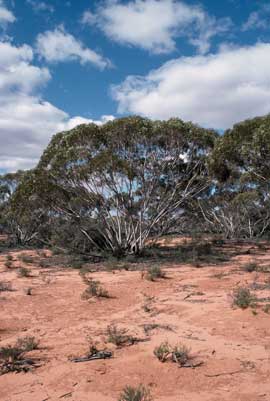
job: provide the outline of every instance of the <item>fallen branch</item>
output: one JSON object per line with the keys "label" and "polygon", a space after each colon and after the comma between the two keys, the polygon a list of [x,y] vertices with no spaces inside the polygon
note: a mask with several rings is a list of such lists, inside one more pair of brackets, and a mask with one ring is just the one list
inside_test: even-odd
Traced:
{"label": "fallen branch", "polygon": [[209,375],[210,374],[205,374],[206,377],[217,377],[225,375],[233,375],[239,373],[243,373],[243,370],[239,370],[237,371],[227,372],[223,372],[215,374]]}
{"label": "fallen branch", "polygon": [[21,360],[17,360],[12,362],[7,361],[1,364],[0,367],[0,376],[6,374],[10,372],[14,372],[18,373],[24,371],[22,372],[27,372],[33,369],[33,368],[40,367],[41,365],[36,363],[36,361],[31,359],[23,359]]}
{"label": "fallen branch", "polygon": [[94,360],[105,359],[111,358],[113,354],[109,351],[100,351],[95,354],[86,356],[84,357],[80,357],[71,359],[71,361],[76,363],[81,362],[85,362]]}
{"label": "fallen branch", "polygon": [[197,337],[191,336],[180,336],[178,337],[184,338],[190,340],[199,341],[203,342],[207,340],[203,339],[201,339]]}
{"label": "fallen branch", "polygon": [[205,363],[202,361],[195,363],[188,362],[178,367],[185,368],[190,368],[194,369],[195,368],[203,365]]}
{"label": "fallen branch", "polygon": [[72,392],[67,392],[69,393],[66,393],[60,396],[59,399],[64,398],[68,396],[71,396],[72,394]]}

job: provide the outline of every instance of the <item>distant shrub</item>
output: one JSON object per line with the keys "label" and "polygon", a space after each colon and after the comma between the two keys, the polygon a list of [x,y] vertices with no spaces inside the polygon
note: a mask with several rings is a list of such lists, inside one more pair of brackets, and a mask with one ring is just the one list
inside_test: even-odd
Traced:
{"label": "distant shrub", "polygon": [[13,256],[9,254],[9,255],[6,256],[6,260],[9,261],[13,261],[14,260]]}
{"label": "distant shrub", "polygon": [[146,275],[146,279],[150,281],[154,281],[159,278],[163,278],[162,279],[166,278],[166,273],[162,270],[160,266],[151,266],[153,267],[149,267],[147,272]]}
{"label": "distant shrub", "polygon": [[30,351],[34,350],[38,348],[38,343],[34,337],[25,337],[17,340],[14,346],[10,345],[0,348],[0,375],[5,374],[11,372],[15,372],[28,371],[36,366],[34,361],[28,358],[26,359],[24,358],[24,354]]}
{"label": "distant shrub", "polygon": [[267,304],[262,308],[263,312],[267,313],[268,315],[270,312],[270,304],[269,303]]}
{"label": "distant shrub", "polygon": [[243,265],[242,269],[247,272],[253,272],[258,270],[258,266],[256,262],[254,260],[253,262],[245,263],[247,264]]}
{"label": "distant shrub", "polygon": [[18,259],[24,263],[27,264],[31,264],[35,262],[35,258],[33,256],[26,254],[22,254],[18,256]]}
{"label": "distant shrub", "polygon": [[38,349],[39,343],[34,336],[25,336],[27,337],[19,338],[17,341],[17,346],[25,352],[27,352]]}
{"label": "distant shrub", "polygon": [[0,292],[8,291],[12,291],[12,287],[11,283],[2,281],[0,283]]}
{"label": "distant shrub", "polygon": [[270,266],[268,265],[269,266],[265,265],[267,266],[258,266],[257,271],[263,273],[270,273]]}
{"label": "distant shrub", "polygon": [[149,313],[153,311],[153,307],[152,305],[155,300],[155,297],[146,295],[144,293],[144,302],[142,307],[144,311],[144,312]]}
{"label": "distant shrub", "polygon": [[250,306],[254,306],[255,298],[251,293],[249,289],[245,287],[239,287],[233,291],[233,305],[234,305],[243,309],[245,309],[249,307]]}
{"label": "distant shrub", "polygon": [[118,401],[152,401],[152,398],[151,393],[149,389],[142,385],[137,386],[139,387],[126,386],[122,392]]}
{"label": "distant shrub", "polygon": [[5,267],[9,269],[10,268],[12,267],[12,261],[10,260],[6,260],[5,265]]}
{"label": "distant shrub", "polygon": [[19,268],[19,269],[17,273],[18,277],[24,278],[22,277],[28,278],[26,277],[31,277],[31,271],[28,269],[24,267],[23,267]]}
{"label": "distant shrub", "polygon": [[107,336],[108,334],[107,342],[111,343],[117,346],[118,347],[134,343],[135,338],[127,334],[128,330],[126,329],[121,329],[114,325],[111,325],[107,327]]}
{"label": "distant shrub", "polygon": [[33,288],[29,287],[25,289],[25,294],[29,296],[33,295],[32,294],[32,289]]}
{"label": "distant shrub", "polygon": [[84,299],[88,299],[92,297],[96,297],[109,298],[109,294],[107,290],[103,288],[99,281],[98,281],[91,279],[87,281],[87,287],[85,291],[83,292],[82,297]]}
{"label": "distant shrub", "polygon": [[49,257],[48,256],[46,252],[47,251],[42,250],[38,250],[37,253],[40,257],[45,258]]}

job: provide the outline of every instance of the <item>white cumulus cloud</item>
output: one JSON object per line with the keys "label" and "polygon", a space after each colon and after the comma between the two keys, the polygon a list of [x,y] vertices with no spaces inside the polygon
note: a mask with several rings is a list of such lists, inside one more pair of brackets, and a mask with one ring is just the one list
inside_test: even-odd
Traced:
{"label": "white cumulus cloud", "polygon": [[[48,143],[52,135],[59,131],[70,129],[79,124],[94,122],[90,119],[86,119],[78,116],[71,118],[67,113],[48,102],[43,99],[40,94],[40,90],[51,78],[50,71],[46,68],[41,68],[33,65],[33,51],[30,46],[24,45],[17,47],[8,42],[0,42],[0,157],[0,170],[13,171],[33,167],[37,162],[42,152]],[[94,121],[96,123],[101,124],[112,118],[112,116],[103,116],[100,121]]]}
{"label": "white cumulus cloud", "polygon": [[176,116],[186,120],[191,120],[204,126],[222,129],[230,127],[235,123],[241,120],[270,112],[270,43],[259,43],[251,47],[230,48],[222,47],[218,53],[205,56],[183,57],[169,61],[157,69],[150,72],[145,76],[128,76],[120,85],[111,87],[114,99],[118,101],[118,111],[138,114],[152,118],[165,119]]}
{"label": "white cumulus cloud", "polygon": [[2,0],[0,0],[0,26],[5,25],[8,23],[10,23],[14,22],[16,18],[15,17],[13,13],[7,8]]}
{"label": "white cumulus cloud", "polygon": [[48,62],[55,63],[76,60],[83,64],[91,63],[101,69],[110,67],[110,61],[91,49],[86,47],[72,35],[65,31],[64,27],[60,26],[52,31],[47,31],[38,35],[37,39],[36,48],[38,54]]}
{"label": "white cumulus cloud", "polygon": [[196,47],[200,53],[205,53],[209,50],[212,37],[228,30],[231,24],[230,18],[225,18],[218,20],[214,17],[207,14],[200,6],[190,5],[181,1],[173,0],[133,0],[126,3],[119,0],[106,0],[93,12],[88,10],[83,14],[82,21],[85,24],[96,25],[109,38],[121,44],[139,47],[154,53],[168,53],[174,50],[176,46],[175,39],[178,37],[186,37],[192,45]]}

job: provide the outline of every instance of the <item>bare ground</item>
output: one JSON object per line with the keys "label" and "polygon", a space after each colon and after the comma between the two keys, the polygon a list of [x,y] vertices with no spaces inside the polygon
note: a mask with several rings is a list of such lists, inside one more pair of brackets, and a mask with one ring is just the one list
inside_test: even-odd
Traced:
{"label": "bare ground", "polygon": [[[150,387],[155,401],[270,401],[270,315],[262,310],[266,301],[260,301],[254,311],[250,308],[244,310],[232,307],[231,293],[236,286],[258,284],[254,294],[259,298],[270,297],[270,273],[247,273],[240,269],[241,265],[255,258],[250,255],[236,256],[228,263],[217,266],[205,266],[200,268],[184,265],[164,265],[168,278],[150,282],[142,278],[140,272],[123,271],[91,273],[91,277],[99,280],[108,291],[112,298],[84,300],[80,297],[86,287],[77,270],[58,268],[43,268],[30,264],[32,277],[18,278],[16,267],[22,262],[12,262],[13,267],[5,268],[6,254],[0,253],[0,280],[12,283],[14,291],[0,293],[0,346],[15,343],[18,337],[35,336],[40,342],[40,349],[30,353],[41,360],[41,366],[28,373],[10,373],[0,376],[0,401],[51,401],[60,400],[83,401],[116,401],[124,385],[137,385],[141,383]],[[181,368],[173,362],[160,363],[153,354],[154,348],[167,339],[172,345],[180,342],[190,347],[195,362],[202,361],[204,365],[194,368]],[[129,333],[139,338],[149,340],[129,346],[120,348],[106,342],[106,327],[111,324],[129,329]],[[89,337],[98,342],[98,346],[115,352],[112,359],[78,363],[71,362],[69,358],[85,355],[88,351]],[[270,260],[270,250],[256,253],[256,261],[267,266]],[[160,325],[146,334],[143,327],[146,323]],[[32,287],[32,295],[25,295],[28,287]],[[17,257],[19,253],[13,252],[13,258]]]}

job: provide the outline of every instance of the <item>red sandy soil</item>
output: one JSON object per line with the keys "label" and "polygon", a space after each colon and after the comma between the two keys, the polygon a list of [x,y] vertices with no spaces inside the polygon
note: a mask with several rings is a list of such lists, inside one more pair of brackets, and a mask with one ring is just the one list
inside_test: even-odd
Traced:
{"label": "red sandy soil", "polygon": [[[270,401],[270,315],[262,311],[263,303],[259,304],[254,315],[251,308],[244,310],[232,307],[231,293],[236,286],[270,282],[270,273],[247,273],[240,269],[241,265],[255,258],[251,254],[234,257],[230,262],[217,266],[205,266],[200,268],[184,265],[163,266],[169,278],[152,282],[142,279],[140,272],[119,271],[91,273],[92,278],[100,280],[113,298],[84,300],[80,297],[86,287],[77,270],[58,268],[42,268],[31,264],[32,278],[18,278],[15,267],[22,262],[13,263],[13,268],[5,268],[6,253],[0,253],[0,281],[10,281],[15,291],[0,293],[0,346],[15,343],[18,337],[35,336],[40,342],[40,348],[30,354],[41,359],[41,366],[28,373],[10,373],[0,376],[0,401],[54,401],[58,400],[79,401],[117,401],[124,386],[143,384],[150,387],[155,401]],[[166,339],[173,345],[180,342],[190,347],[195,361],[204,361],[203,365],[196,368],[181,368],[173,362],[160,363],[153,354],[154,348]],[[158,328],[150,332],[148,341],[121,348],[106,343],[106,328],[110,323],[129,330],[130,334],[142,338],[146,337],[142,325],[151,323],[170,325],[173,331]],[[68,358],[86,355],[89,345],[88,336],[98,342],[101,349],[105,346],[115,353],[112,359],[78,363],[71,362]],[[255,257],[259,263],[268,264],[270,260],[270,250],[263,253],[258,252]],[[253,291],[259,298],[270,296],[270,289]],[[150,303],[150,313],[143,309],[147,296],[154,297]],[[24,290],[32,286],[33,293],[30,297]],[[14,259],[20,252],[13,252]]]}

